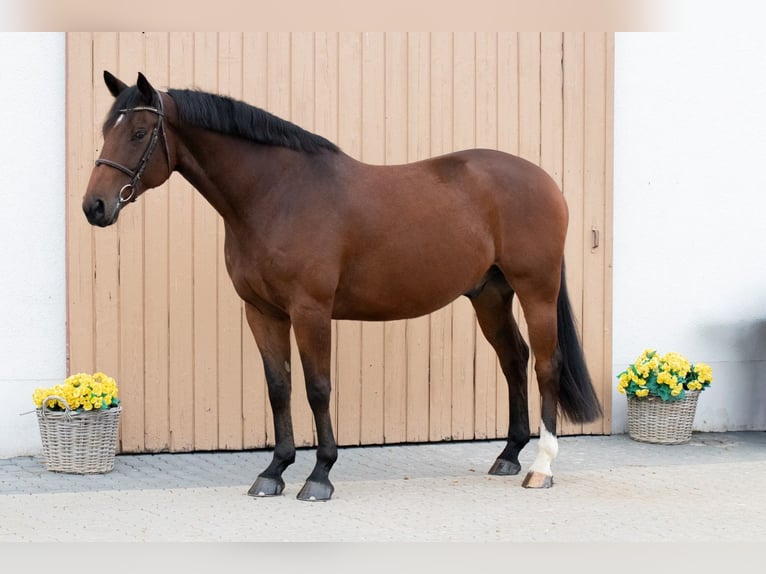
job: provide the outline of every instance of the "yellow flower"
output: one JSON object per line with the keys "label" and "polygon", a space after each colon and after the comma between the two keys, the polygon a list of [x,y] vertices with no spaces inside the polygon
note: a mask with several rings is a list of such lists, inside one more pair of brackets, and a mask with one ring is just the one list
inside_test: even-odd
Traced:
{"label": "yellow flower", "polygon": [[663,355],[658,355],[655,349],[646,348],[628,368],[618,375],[618,389],[621,393],[636,397],[658,396],[666,400],[674,400],[682,396],[684,389],[695,391],[704,390],[712,382],[712,370],[709,365],[702,363],[691,364],[685,356],[676,352],[669,352]]}
{"label": "yellow flower", "polygon": [[667,371],[664,371],[658,374],[657,379],[658,384],[664,384],[672,387],[676,385],[678,381],[676,377]]}
{"label": "yellow flower", "polygon": [[712,382],[712,368],[708,365],[704,363],[696,363],[694,366],[694,370],[697,375],[697,379],[703,383],[708,382],[708,383]]}
{"label": "yellow flower", "polygon": [[76,373],[66,378],[63,383],[49,388],[38,388],[33,391],[32,396],[33,402],[37,408],[41,408],[47,398],[53,395],[63,398],[63,400],[49,401],[46,406],[51,409],[65,409],[64,400],[71,410],[89,410],[115,406],[114,402],[118,389],[114,379],[102,373],[91,375],[84,373]]}

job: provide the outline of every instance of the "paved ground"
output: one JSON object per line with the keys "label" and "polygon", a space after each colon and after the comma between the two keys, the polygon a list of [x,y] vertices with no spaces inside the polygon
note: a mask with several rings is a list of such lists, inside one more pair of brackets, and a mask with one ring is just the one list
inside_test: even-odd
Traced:
{"label": "paved ground", "polygon": [[[690,444],[669,446],[638,443],[626,436],[560,438],[558,459],[554,463],[555,487],[537,492],[521,488],[522,476],[498,478],[485,473],[502,447],[500,440],[377,447],[343,448],[331,475],[336,489],[332,502],[304,503],[294,498],[313,464],[314,450],[299,450],[297,462],[285,472],[286,490],[280,498],[258,499],[246,496],[248,487],[271,458],[270,451],[118,456],[111,474],[82,476],[48,472],[39,458],[0,459],[0,541],[56,542],[76,539],[95,542],[149,541],[160,542],[205,541],[466,541],[562,542],[723,541],[766,542],[766,432],[695,433]],[[537,440],[533,440],[520,457],[525,471],[536,454]]]}

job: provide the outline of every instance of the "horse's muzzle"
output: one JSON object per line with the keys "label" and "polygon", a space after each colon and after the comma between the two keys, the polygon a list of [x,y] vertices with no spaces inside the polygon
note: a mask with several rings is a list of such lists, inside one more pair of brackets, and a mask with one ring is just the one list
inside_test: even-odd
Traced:
{"label": "horse's muzzle", "polygon": [[108,214],[105,202],[99,198],[92,199],[83,201],[83,210],[88,222],[92,225],[102,227],[106,227],[112,224],[116,221],[119,210],[119,205],[112,211]]}

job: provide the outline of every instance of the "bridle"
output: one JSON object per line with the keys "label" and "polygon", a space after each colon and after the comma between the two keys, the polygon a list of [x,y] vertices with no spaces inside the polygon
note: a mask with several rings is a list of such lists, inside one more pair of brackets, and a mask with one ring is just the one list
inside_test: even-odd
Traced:
{"label": "bridle", "polygon": [[[151,139],[140,160],[137,167],[133,170],[119,163],[106,159],[100,158],[95,161],[95,166],[104,165],[117,169],[131,178],[130,182],[122,187],[118,195],[120,205],[130,202],[135,201],[135,187],[145,170],[161,135],[164,143],[169,174],[172,173],[171,158],[164,123],[165,116],[161,95],[157,91],[158,107],[144,106],[139,106],[132,108],[118,110],[122,114],[140,111],[148,111],[157,115],[157,122],[152,132]],[[126,190],[130,192],[126,195]]]}

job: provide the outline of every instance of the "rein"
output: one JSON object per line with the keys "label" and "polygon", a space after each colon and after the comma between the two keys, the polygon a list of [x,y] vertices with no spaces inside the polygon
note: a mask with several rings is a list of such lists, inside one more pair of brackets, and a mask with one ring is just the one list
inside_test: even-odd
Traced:
{"label": "rein", "polygon": [[[172,173],[170,153],[164,123],[165,115],[161,97],[158,92],[158,107],[142,106],[118,110],[122,114],[140,111],[148,111],[156,114],[158,119],[152,133],[151,139],[140,160],[137,167],[133,170],[115,161],[100,158],[95,161],[95,166],[104,165],[117,169],[131,178],[130,182],[122,187],[118,195],[120,205],[136,200],[135,187],[145,170],[161,135],[164,143],[169,174]],[[130,192],[126,195],[126,190]]]}

